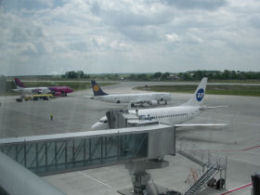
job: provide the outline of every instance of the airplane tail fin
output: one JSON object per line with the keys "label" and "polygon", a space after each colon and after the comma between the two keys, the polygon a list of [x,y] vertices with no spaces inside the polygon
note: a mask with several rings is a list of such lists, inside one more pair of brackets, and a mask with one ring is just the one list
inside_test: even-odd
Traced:
{"label": "airplane tail fin", "polygon": [[96,82],[95,80],[91,80],[91,83],[94,96],[99,96],[108,95],[108,94],[104,92],[101,88]]}
{"label": "airplane tail fin", "polygon": [[203,103],[205,98],[204,97],[205,95],[207,82],[207,78],[205,76],[201,81],[195,92],[192,96],[190,100],[189,100],[183,105],[195,106],[199,106]]}
{"label": "airplane tail fin", "polygon": [[14,81],[17,88],[25,88],[24,83],[17,78],[15,78]]}

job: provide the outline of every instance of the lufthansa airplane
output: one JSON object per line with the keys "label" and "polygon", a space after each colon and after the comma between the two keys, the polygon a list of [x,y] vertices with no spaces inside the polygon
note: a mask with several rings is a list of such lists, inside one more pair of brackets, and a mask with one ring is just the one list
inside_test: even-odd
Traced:
{"label": "lufthansa airplane", "polygon": [[108,94],[104,92],[101,88],[96,82],[95,80],[92,80],[91,83],[94,96],[92,99],[115,103],[130,103],[131,105],[132,106],[136,104],[140,104],[142,105],[146,103],[150,105],[153,105],[162,103],[167,104],[167,102],[171,100],[171,95],[168,93],[143,93],[115,94]]}
{"label": "lufthansa airplane", "polygon": [[[203,106],[202,104],[205,99],[205,93],[207,81],[207,78],[203,78],[200,83],[195,92],[189,100],[185,103],[179,106],[172,107],[156,108],[145,109],[133,110],[129,110],[129,113],[136,114],[139,120],[156,120],[160,123],[171,125],[177,127],[222,127],[227,125],[225,124],[187,124],[183,123],[199,115],[201,111],[209,109],[222,107],[224,106],[211,107]],[[107,116],[103,116],[99,121],[92,125],[92,129],[108,129]]]}

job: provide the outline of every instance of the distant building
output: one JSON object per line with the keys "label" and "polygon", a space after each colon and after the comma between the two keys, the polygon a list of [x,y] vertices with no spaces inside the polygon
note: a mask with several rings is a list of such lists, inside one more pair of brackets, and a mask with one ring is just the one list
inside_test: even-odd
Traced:
{"label": "distant building", "polygon": [[175,73],[170,73],[169,78],[171,80],[179,80],[181,78]]}

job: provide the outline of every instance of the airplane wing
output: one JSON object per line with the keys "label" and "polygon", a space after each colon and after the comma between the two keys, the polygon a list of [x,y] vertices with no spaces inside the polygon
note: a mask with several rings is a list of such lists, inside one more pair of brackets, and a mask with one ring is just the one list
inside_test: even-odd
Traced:
{"label": "airplane wing", "polygon": [[175,124],[174,127],[225,127],[229,125],[224,123],[212,124],[207,124],[203,123],[205,124]]}
{"label": "airplane wing", "polygon": [[229,106],[225,105],[220,105],[222,106],[201,106],[200,109],[201,110],[216,109],[219,108],[226,108]]}

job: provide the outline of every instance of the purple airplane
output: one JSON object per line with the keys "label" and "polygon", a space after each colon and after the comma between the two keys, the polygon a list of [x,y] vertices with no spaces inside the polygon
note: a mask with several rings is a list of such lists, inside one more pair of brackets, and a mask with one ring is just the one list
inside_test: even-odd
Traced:
{"label": "purple airplane", "polygon": [[67,96],[67,92],[68,93],[74,92],[72,91],[74,90],[67,86],[60,86],[42,87],[34,87],[26,88],[24,84],[17,78],[15,78],[14,81],[16,85],[16,89],[13,89],[13,91],[23,93],[21,94],[25,94],[46,93],[51,93],[55,96]]}

